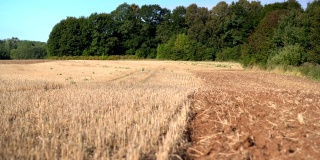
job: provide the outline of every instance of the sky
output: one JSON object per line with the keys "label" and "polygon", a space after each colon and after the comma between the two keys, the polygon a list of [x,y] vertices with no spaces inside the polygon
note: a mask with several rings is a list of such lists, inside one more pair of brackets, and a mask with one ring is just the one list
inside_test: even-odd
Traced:
{"label": "sky", "polygon": [[[157,1],[139,0],[129,0],[125,1],[117,0],[109,1],[111,0],[0,0],[0,39],[5,39],[13,37],[17,37],[21,40],[28,40],[46,42],[53,27],[62,20],[70,16],[75,17],[83,16],[88,17],[92,13],[109,13],[116,9],[121,4],[125,3],[132,4],[134,3],[140,6],[147,4],[158,4],[163,8],[173,9],[178,6],[188,6],[193,3],[194,3],[201,7],[206,7],[210,9],[222,0],[161,0]],[[276,2],[282,2],[285,0],[259,0],[263,5]],[[304,9],[311,0],[298,0]],[[229,4],[233,1],[238,1],[236,0],[224,0]]]}

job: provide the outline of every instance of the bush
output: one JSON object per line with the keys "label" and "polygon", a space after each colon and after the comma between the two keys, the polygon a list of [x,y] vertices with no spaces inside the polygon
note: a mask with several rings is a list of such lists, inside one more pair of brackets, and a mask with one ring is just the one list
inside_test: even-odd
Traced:
{"label": "bush", "polygon": [[306,54],[303,48],[298,44],[294,45],[289,45],[280,50],[278,54],[276,54],[272,57],[268,59],[268,67],[274,68],[273,67],[278,65],[287,66],[289,65],[294,66],[298,66],[302,64],[305,61],[303,57]]}
{"label": "bush", "polygon": [[135,55],[139,58],[146,58],[148,54],[147,50],[143,48],[139,48],[136,52]]}
{"label": "bush", "polygon": [[177,35],[173,35],[167,43],[163,44],[159,44],[157,50],[157,54],[156,58],[159,59],[181,60],[191,61],[196,60],[196,61],[209,60],[214,60],[216,51],[216,49],[212,48],[208,48],[200,43],[195,41],[191,39],[185,34],[179,34]]}
{"label": "bush", "polygon": [[152,59],[157,57],[157,50],[153,48],[150,48],[146,46],[141,48],[140,48],[136,51],[135,56],[140,59],[141,57],[141,59],[148,58]]}
{"label": "bush", "polygon": [[221,61],[228,61],[232,60],[235,61],[239,61],[241,54],[241,48],[240,46],[236,46],[232,48],[229,47],[225,49],[221,52],[219,52],[216,56],[216,60]]}
{"label": "bush", "polygon": [[173,53],[174,42],[175,42],[176,36],[174,36],[176,35],[172,36],[168,42],[164,44],[159,44],[157,48],[157,54],[156,58],[161,60],[166,59],[172,59],[171,57]]}
{"label": "bush", "polygon": [[320,65],[317,65],[309,63],[307,63],[303,64],[303,65],[299,67],[299,70],[301,73],[303,75],[316,80],[320,80]]}
{"label": "bush", "polygon": [[47,56],[47,52],[45,48],[41,46],[23,46],[25,47],[20,47],[16,49],[11,50],[11,54],[10,55],[12,59],[43,59]]}
{"label": "bush", "polygon": [[214,48],[206,48],[204,58],[203,56],[203,60],[211,60],[212,61],[216,59],[216,54],[218,49]]}

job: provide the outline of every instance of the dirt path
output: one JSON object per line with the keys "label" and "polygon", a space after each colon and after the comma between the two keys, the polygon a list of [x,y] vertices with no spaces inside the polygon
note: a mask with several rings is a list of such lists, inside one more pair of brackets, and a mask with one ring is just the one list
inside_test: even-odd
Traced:
{"label": "dirt path", "polygon": [[205,80],[205,89],[195,94],[195,100],[193,109],[194,115],[194,120],[190,126],[192,143],[191,147],[188,148],[187,153],[191,158],[198,159],[320,159],[320,84],[315,82],[296,77],[280,75],[265,72],[249,71],[212,71],[210,72],[197,72],[196,74],[201,78]]}

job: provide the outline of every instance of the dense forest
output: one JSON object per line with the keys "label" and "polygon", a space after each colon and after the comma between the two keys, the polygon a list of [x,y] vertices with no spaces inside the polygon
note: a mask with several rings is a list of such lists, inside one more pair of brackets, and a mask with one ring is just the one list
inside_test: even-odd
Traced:
{"label": "dense forest", "polygon": [[94,13],[87,17],[68,17],[55,25],[49,37],[48,44],[48,56],[99,56],[122,55],[133,55],[138,58],[150,58],[180,60],[232,60],[242,62],[245,66],[257,64],[263,66],[280,64],[298,66],[306,62],[320,64],[320,1],[316,0],[309,4],[305,10],[296,0],[291,0],[281,3],[268,4],[263,7],[259,1],[240,0],[229,4],[222,1],[209,10],[191,3],[188,7],[179,6],[171,11],[158,5],[144,5],[140,7],[138,5],[123,3],[110,13]]}
{"label": "dense forest", "polygon": [[[116,55],[126,56],[136,58],[142,58],[177,60],[191,60],[200,61],[204,60],[235,61],[240,62],[245,66],[258,66],[264,68],[272,68],[278,66],[316,66],[320,68],[320,0],[315,0],[308,4],[307,8],[302,8],[297,0],[290,0],[280,3],[263,5],[258,1],[239,0],[230,4],[222,1],[210,9],[192,4],[187,7],[179,6],[172,10],[156,5],[140,5],[123,3],[110,13],[93,13],[87,17],[68,17],[62,20],[53,27],[46,44],[9,39],[0,41],[0,58],[20,59],[33,57],[42,58],[46,56],[48,58],[79,57],[83,58],[98,57],[102,59]],[[44,54],[43,47],[46,45],[48,55]],[[320,69],[317,75],[320,79]]]}
{"label": "dense forest", "polygon": [[46,43],[42,42],[25,40],[19,40],[18,38],[14,37],[10,39],[0,40],[0,59],[42,59],[46,58],[47,54],[47,50]]}

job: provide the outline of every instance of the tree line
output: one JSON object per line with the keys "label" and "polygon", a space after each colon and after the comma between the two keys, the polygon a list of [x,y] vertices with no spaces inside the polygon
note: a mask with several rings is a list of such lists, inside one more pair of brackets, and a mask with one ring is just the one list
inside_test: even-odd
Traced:
{"label": "tree line", "polygon": [[0,40],[0,59],[42,59],[46,58],[47,54],[47,50],[46,43],[42,42],[25,40],[20,40],[15,37],[10,38],[12,39],[8,39]]}
{"label": "tree line", "polygon": [[201,60],[240,61],[244,66],[257,65],[265,67],[271,67],[280,65],[299,66],[306,64],[320,64],[320,21],[320,1],[316,0],[308,4],[305,10],[296,0],[289,0],[285,2],[269,4],[262,6],[260,2],[254,1],[240,0],[229,4],[222,1],[210,9],[192,4],[187,7],[179,6],[171,11],[158,5],[144,5],[140,7],[134,4],[123,3],[110,13],[94,13],[87,17],[69,17],[56,24],[51,32],[47,43],[21,40],[15,38],[0,40],[0,59],[33,59],[49,57],[76,56],[95,56],[130,55],[140,58],[150,58],[180,60]]}
{"label": "tree line", "polygon": [[48,56],[99,56],[122,55],[134,55],[139,58],[150,58],[180,60],[232,60],[239,61],[246,65],[252,65],[257,64],[262,66],[284,64],[297,66],[307,62],[320,64],[320,49],[319,45],[320,35],[320,1],[316,0],[309,4],[305,10],[301,6],[296,0],[289,0],[285,2],[263,5],[258,1],[239,0],[230,4],[222,1],[211,9],[192,4],[187,7],[179,6],[172,10],[156,5],[144,5],[140,7],[134,4],[123,3],[110,13],[94,13],[87,17],[68,17],[54,26],[48,40]]}

